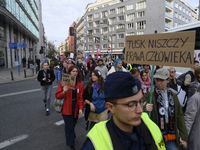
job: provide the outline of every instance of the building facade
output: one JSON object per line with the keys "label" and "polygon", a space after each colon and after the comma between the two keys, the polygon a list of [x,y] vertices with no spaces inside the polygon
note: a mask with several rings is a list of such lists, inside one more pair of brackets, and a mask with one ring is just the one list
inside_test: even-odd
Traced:
{"label": "building facade", "polygon": [[[28,58],[33,59],[35,62],[35,57],[40,57],[39,51],[41,48],[43,41],[44,28],[41,22],[41,4],[40,0],[0,0],[0,54],[1,68],[11,68],[17,66],[18,56],[20,64],[23,57],[25,57],[28,61]],[[13,49],[9,48],[9,43],[23,43],[27,46],[23,47],[18,46]],[[21,44],[16,44],[19,45]]]}
{"label": "building facade", "polygon": [[76,30],[75,34],[76,48],[75,50],[78,56],[81,57],[79,56],[84,56],[84,35],[85,37],[84,30],[84,25],[83,27],[84,23],[84,18],[83,16],[77,20],[76,23],[75,30],[76,28],[75,32]]}
{"label": "building facade", "polygon": [[[197,12],[188,4],[182,0],[139,0],[97,0],[95,3],[87,5],[86,10],[84,17],[84,32],[87,36],[84,37],[84,53],[92,53],[96,54],[98,47],[103,55],[108,55],[109,52],[113,55],[118,55],[122,54],[122,51],[125,46],[125,37],[131,35],[151,34],[156,33],[161,33],[167,31],[172,27],[188,23],[193,21],[197,21]],[[110,46],[111,51],[107,51]]]}

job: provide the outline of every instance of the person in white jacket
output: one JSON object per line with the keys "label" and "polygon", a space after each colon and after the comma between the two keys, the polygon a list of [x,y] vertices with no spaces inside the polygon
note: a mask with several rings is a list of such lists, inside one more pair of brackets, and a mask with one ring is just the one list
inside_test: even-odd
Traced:
{"label": "person in white jacket", "polygon": [[122,66],[122,62],[123,63],[121,59],[116,59],[114,64],[111,68],[108,73],[108,75],[117,71],[122,71],[127,72],[127,70]]}

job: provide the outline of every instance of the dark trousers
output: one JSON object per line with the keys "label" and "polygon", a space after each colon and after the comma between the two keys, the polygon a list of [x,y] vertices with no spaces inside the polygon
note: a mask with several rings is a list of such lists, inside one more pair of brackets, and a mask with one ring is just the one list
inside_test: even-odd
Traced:
{"label": "dark trousers", "polygon": [[62,114],[65,124],[65,129],[66,145],[69,146],[75,146],[75,127],[78,117],[76,118],[74,118],[75,107],[76,105],[76,100],[73,100],[72,103],[72,115],[64,115]]}
{"label": "dark trousers", "polygon": [[26,63],[23,63],[23,68],[25,68],[26,67]]}

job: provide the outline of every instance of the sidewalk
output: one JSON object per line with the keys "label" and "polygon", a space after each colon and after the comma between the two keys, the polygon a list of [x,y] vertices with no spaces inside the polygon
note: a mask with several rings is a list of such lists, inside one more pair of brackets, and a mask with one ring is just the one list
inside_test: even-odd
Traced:
{"label": "sidewalk", "polygon": [[[34,76],[30,77],[26,77],[26,79],[24,75],[24,70],[27,70],[27,68],[23,68],[21,64],[20,66],[20,76],[18,72],[18,67],[9,68],[8,70],[8,68],[2,69],[0,69],[0,84],[3,84],[16,82],[25,80],[32,79],[37,77],[37,75],[34,69]],[[13,74],[13,79],[15,80],[12,80],[11,75],[11,70]]]}

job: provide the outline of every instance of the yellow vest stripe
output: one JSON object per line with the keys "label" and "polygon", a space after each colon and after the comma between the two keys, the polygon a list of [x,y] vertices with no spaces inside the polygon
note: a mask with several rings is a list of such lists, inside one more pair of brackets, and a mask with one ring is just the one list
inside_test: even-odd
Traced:
{"label": "yellow vest stripe", "polygon": [[142,116],[141,117],[144,122],[148,128],[151,133],[152,136],[158,149],[159,150],[166,150],[164,140],[162,136],[161,132],[158,126],[151,120],[147,114],[148,113],[142,113]]}

